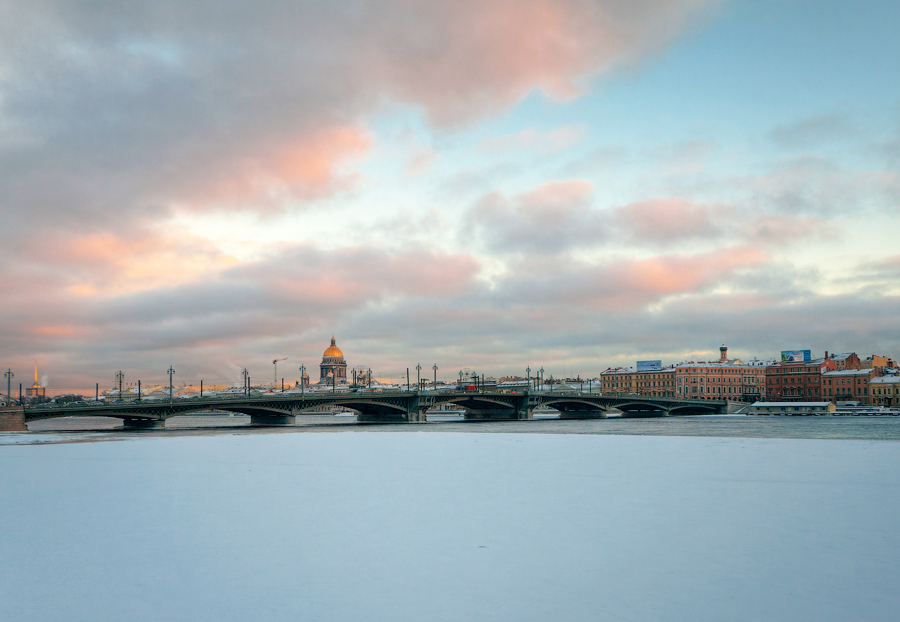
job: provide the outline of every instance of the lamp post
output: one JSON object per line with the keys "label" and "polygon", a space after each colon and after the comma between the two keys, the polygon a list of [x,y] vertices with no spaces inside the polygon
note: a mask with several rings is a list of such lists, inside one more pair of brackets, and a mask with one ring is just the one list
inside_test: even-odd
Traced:
{"label": "lamp post", "polygon": [[422,368],[420,364],[417,363],[416,369],[417,371],[417,391],[421,389],[421,380],[420,373]]}
{"label": "lamp post", "polygon": [[169,378],[169,386],[170,402],[173,398],[173,376],[175,372],[174,368],[170,364],[170,367],[167,371]]}
{"label": "lamp post", "polygon": [[11,406],[11,381],[15,373],[11,372],[11,368],[8,368],[8,371],[4,375],[7,380],[8,389],[7,392],[7,406]]}
{"label": "lamp post", "polygon": [[543,390],[544,380],[543,376],[544,374],[544,370],[542,366],[539,371],[540,377],[540,390]]}
{"label": "lamp post", "polygon": [[407,391],[411,390],[410,389],[410,376],[409,369],[408,367],[406,371],[407,379]]}
{"label": "lamp post", "polygon": [[245,397],[249,395],[249,375],[248,371],[245,367],[242,371],[242,375],[244,386],[243,386]]}
{"label": "lamp post", "polygon": [[301,365],[299,369],[299,370],[301,374],[300,382],[301,386],[301,399],[304,395],[305,387],[305,366]]}
{"label": "lamp post", "polygon": [[124,377],[123,371],[118,371],[116,374],[116,382],[118,386],[119,394],[119,400],[123,399],[122,398],[122,388]]}
{"label": "lamp post", "polygon": [[438,368],[438,367],[435,362],[434,366],[433,364],[434,378],[434,382],[433,387],[436,392],[436,375]]}
{"label": "lamp post", "polygon": [[530,374],[531,370],[529,365],[526,369],[526,373],[528,384],[529,390],[531,387],[531,381]]}
{"label": "lamp post", "polygon": [[372,374],[371,368],[369,368],[367,372],[368,378],[368,387],[371,391]]}

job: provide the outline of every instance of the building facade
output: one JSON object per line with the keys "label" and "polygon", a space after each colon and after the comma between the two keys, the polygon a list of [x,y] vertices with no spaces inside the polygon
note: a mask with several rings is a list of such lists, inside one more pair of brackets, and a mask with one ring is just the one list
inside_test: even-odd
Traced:
{"label": "building facade", "polygon": [[627,394],[655,397],[675,397],[675,371],[673,367],[664,368],[659,370],[645,371],[637,371],[635,367],[628,368],[609,368],[600,374],[601,386],[601,392],[608,395]]}
{"label": "building facade", "polygon": [[836,371],[853,370],[857,370],[862,368],[861,361],[856,353],[850,353],[832,354],[830,357],[828,352],[826,350],[824,358],[834,360]]}
{"label": "building facade", "polygon": [[896,364],[890,357],[875,355],[873,355],[861,360],[861,369],[876,369],[883,373],[885,368],[892,368],[896,366]]}
{"label": "building facade", "polygon": [[900,406],[900,375],[894,374],[891,375],[871,378],[869,384],[870,396],[872,405],[893,407]]}
{"label": "building facade", "polygon": [[766,399],[765,364],[757,362],[745,363],[726,361],[716,362],[692,362],[679,364],[675,368],[676,396],[687,399],[728,400],[750,402],[760,401]]}
{"label": "building facade", "polygon": [[846,369],[839,371],[829,371],[822,374],[822,381],[823,397],[830,401],[857,401],[862,405],[872,405],[870,386],[875,369]]}
{"label": "building facade", "polygon": [[837,364],[834,359],[828,357],[806,362],[787,361],[766,366],[765,373],[766,399],[770,401],[789,402],[787,401],[806,402],[818,401],[828,397],[823,391],[822,375],[828,372],[836,371]]}

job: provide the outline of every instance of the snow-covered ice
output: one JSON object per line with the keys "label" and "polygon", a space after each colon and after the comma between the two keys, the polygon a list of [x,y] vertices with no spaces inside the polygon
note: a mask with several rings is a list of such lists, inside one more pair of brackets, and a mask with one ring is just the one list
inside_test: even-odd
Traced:
{"label": "snow-covered ice", "polygon": [[366,621],[381,620],[811,620],[896,620],[900,606],[898,591],[900,442],[571,435],[342,432],[147,438],[115,442],[0,447],[0,619],[41,621],[240,620]]}

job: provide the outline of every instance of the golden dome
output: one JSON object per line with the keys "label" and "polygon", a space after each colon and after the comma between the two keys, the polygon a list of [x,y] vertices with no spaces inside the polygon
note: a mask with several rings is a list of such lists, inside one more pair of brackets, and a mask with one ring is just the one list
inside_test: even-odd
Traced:
{"label": "golden dome", "polygon": [[343,358],[343,353],[336,345],[334,335],[331,340],[331,344],[324,352],[323,357],[334,357]]}

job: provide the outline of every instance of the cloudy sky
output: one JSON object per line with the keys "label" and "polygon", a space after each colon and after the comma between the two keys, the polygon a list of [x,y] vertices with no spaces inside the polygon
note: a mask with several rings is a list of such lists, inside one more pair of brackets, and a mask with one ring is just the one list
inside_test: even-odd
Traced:
{"label": "cloudy sky", "polygon": [[463,368],[499,375],[543,366],[545,374],[595,376],[606,367],[654,357],[672,363],[715,356],[723,338],[734,356],[766,358],[788,348],[900,355],[900,36],[900,4],[892,0],[849,3],[818,0],[458,0],[440,3],[411,0],[78,2],[62,0],[0,0],[0,362],[28,385],[35,360],[52,390],[111,385],[120,368],[128,381],[161,382],[171,364],[179,382],[237,382],[243,366],[257,379],[272,379],[272,359],[287,357],[278,374],[295,380],[300,363],[315,368],[334,333],[351,366],[368,365],[381,377],[398,377],[417,363],[450,379]]}

